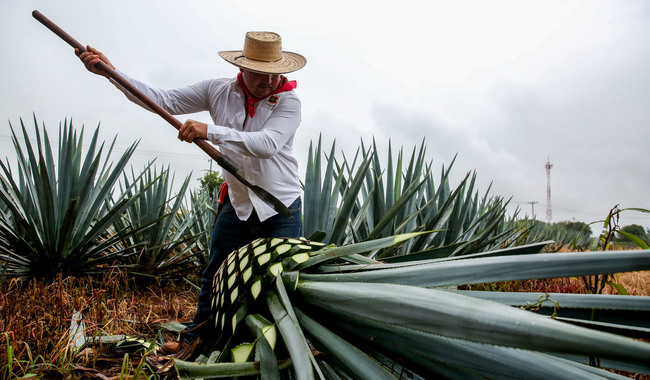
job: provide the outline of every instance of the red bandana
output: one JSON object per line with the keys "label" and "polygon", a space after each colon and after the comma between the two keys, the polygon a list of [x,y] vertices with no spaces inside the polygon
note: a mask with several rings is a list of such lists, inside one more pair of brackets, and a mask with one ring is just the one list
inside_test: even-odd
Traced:
{"label": "red bandana", "polygon": [[[253,118],[255,111],[255,103],[263,99],[264,98],[256,98],[249,92],[244,83],[241,72],[237,76],[238,82],[241,88],[244,92],[246,96],[248,114]],[[297,87],[297,81],[289,81],[282,75],[279,88],[272,92],[269,96],[275,94],[292,90]]]}

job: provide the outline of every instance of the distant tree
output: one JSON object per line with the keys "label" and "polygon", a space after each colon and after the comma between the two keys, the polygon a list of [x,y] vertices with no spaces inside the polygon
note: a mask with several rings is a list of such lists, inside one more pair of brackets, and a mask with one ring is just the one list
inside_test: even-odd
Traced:
{"label": "distant tree", "polygon": [[207,191],[212,198],[219,190],[221,186],[224,181],[224,179],[219,172],[213,171],[208,171],[203,177],[199,179],[200,183],[200,187],[201,191]]}
{"label": "distant tree", "polygon": [[[621,231],[631,234],[639,238],[645,242],[650,244],[650,231],[642,226],[637,224],[631,224],[620,228],[620,232]],[[621,235],[617,233],[615,241],[627,241],[627,239]]]}
{"label": "distant tree", "polygon": [[517,244],[521,245],[529,243],[552,240],[558,248],[567,245],[584,249],[588,248],[592,238],[592,230],[586,223],[580,222],[563,221],[555,223],[548,223],[541,221],[519,220],[516,228],[524,233],[517,239]]}
{"label": "distant tree", "polygon": [[564,230],[573,232],[577,235],[582,237],[589,238],[592,236],[592,231],[589,225],[583,222],[575,221],[562,221],[555,224],[558,230]]}

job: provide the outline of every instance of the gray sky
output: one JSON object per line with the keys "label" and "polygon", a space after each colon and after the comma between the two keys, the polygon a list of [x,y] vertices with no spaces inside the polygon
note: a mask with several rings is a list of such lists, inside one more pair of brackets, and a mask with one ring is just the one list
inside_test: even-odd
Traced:
{"label": "gray sky", "polygon": [[[211,166],[208,159],[197,147],[177,141],[174,130],[157,116],[134,105],[104,79],[88,73],[66,44],[30,16],[36,8],[82,43],[92,45],[107,54],[115,66],[155,86],[174,89],[209,77],[232,77],[238,70],[218,57],[217,51],[241,49],[246,30],[271,30],[282,34],[284,49],[304,54],[309,62],[305,68],[287,76],[298,81],[298,93],[302,101],[303,120],[295,141],[303,177],[309,143],[321,134],[327,148],[336,139],[338,149],[352,155],[362,139],[369,144],[374,135],[380,149],[387,150],[388,140],[408,153],[425,139],[428,155],[437,171],[459,154],[454,168],[455,184],[467,171],[476,170],[481,194],[492,183],[491,194],[512,198],[512,209],[519,206],[524,214],[532,214],[531,201],[538,219],[546,219],[546,160],[550,157],[553,221],[572,220],[587,222],[602,220],[613,206],[650,208],[650,161],[647,157],[650,124],[650,3],[638,0],[530,1],[445,1],[403,0],[379,7],[377,1],[332,1],[316,4],[300,0],[277,1],[121,0],[105,1],[0,0],[0,47],[3,53],[0,74],[0,114],[6,122],[0,127],[0,156],[15,161],[8,122],[17,127],[22,117],[33,133],[32,112],[55,136],[60,121],[71,117],[75,125],[93,129],[101,122],[101,136],[109,141],[117,134],[117,146],[124,148],[141,138],[132,166],[138,169],[153,158],[175,171],[178,182],[192,171],[195,179]],[[650,228],[650,215],[631,211],[622,214],[621,225],[636,223]],[[190,117],[209,123],[207,112]],[[596,234],[601,224],[591,226]]]}

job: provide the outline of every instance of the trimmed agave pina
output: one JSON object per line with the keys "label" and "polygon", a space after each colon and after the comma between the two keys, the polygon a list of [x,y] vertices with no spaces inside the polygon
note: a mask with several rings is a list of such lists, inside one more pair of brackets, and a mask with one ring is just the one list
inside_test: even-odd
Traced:
{"label": "trimmed agave pina", "polygon": [[214,276],[213,284],[212,305],[215,327],[222,332],[234,332],[240,322],[246,317],[249,304],[256,301],[267,285],[273,281],[279,274],[286,270],[290,270],[309,259],[314,254],[326,245],[319,242],[313,242],[303,238],[260,238],[230,253]]}

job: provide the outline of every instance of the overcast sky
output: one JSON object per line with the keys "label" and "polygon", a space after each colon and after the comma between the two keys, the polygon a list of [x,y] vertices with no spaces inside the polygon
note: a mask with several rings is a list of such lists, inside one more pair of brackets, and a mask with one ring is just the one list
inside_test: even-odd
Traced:
{"label": "overcast sky", "polygon": [[[303,178],[308,146],[320,133],[327,148],[336,139],[338,149],[352,155],[362,139],[368,144],[375,137],[380,150],[386,151],[389,139],[409,153],[425,139],[428,157],[438,172],[457,155],[452,186],[468,171],[476,170],[481,194],[492,184],[490,194],[512,199],[511,206],[544,221],[546,214],[546,160],[551,159],[552,220],[598,221],[614,206],[650,208],[650,161],[647,154],[650,132],[650,2],[638,0],[530,1],[460,1],[404,0],[393,2],[334,0],[315,3],[302,0],[277,1],[122,0],[104,1],[0,0],[0,66],[0,115],[6,120],[0,126],[0,156],[16,161],[10,137],[9,121],[15,128],[23,117],[33,133],[32,113],[56,136],[59,122],[67,118],[91,131],[101,122],[101,137],[109,141],[117,134],[117,146],[123,148],[142,139],[131,165],[138,169],[155,157],[160,165],[170,165],[179,181],[192,171],[195,179],[211,167],[208,158],[195,146],[177,141],[174,129],[157,116],[134,105],[104,79],[88,73],[65,43],[30,16],[36,8],[78,40],[102,50],[117,68],[162,89],[185,86],[207,78],[235,76],[237,69],[217,56],[219,50],[240,50],[247,30],[271,30],[282,34],[284,50],[299,52],[309,60],[305,68],[287,76],[297,81],[303,116],[295,143]],[[650,228],[650,215],[630,211],[622,214],[621,225],[636,223]],[[189,116],[210,123],[208,113]],[[601,225],[591,227],[597,234]]]}

